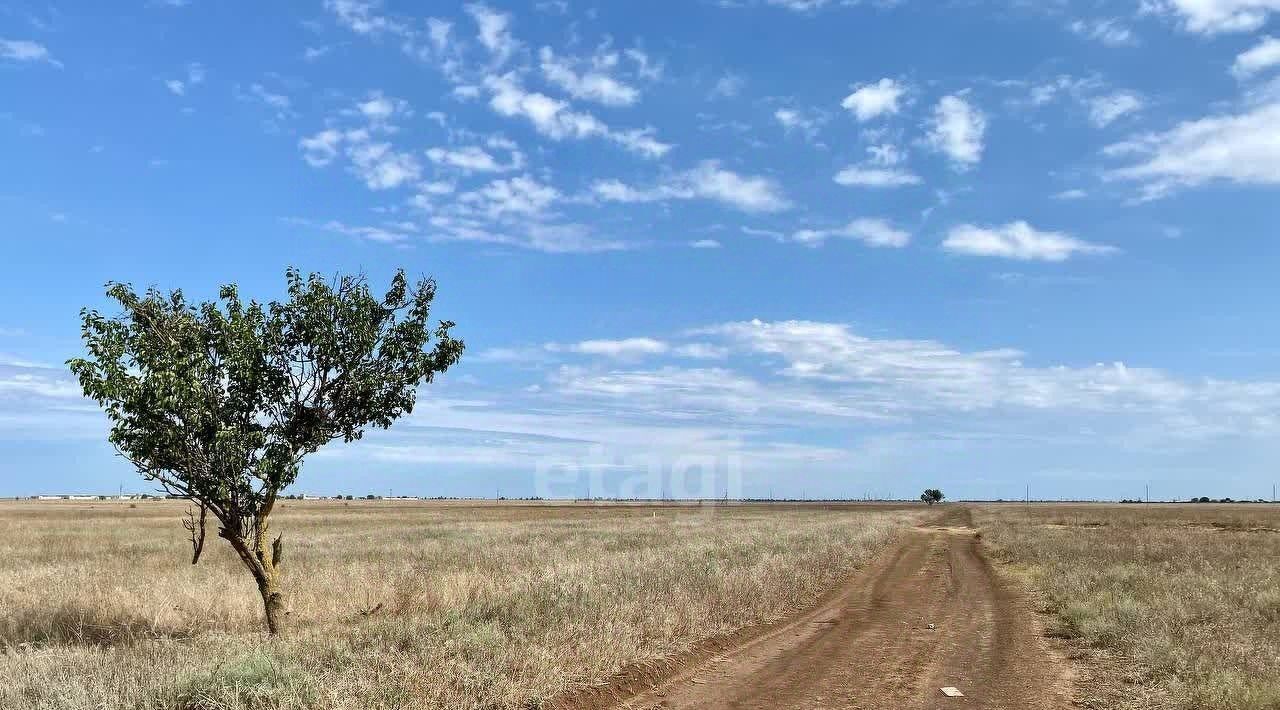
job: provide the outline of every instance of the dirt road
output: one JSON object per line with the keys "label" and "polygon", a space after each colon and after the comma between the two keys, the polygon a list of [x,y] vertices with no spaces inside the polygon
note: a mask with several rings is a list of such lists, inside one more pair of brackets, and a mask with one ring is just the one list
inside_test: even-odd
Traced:
{"label": "dirt road", "polygon": [[[1063,664],[1049,653],[1025,599],[1001,583],[982,554],[966,509],[953,507],[931,526],[916,528],[818,608],[747,643],[680,670],[667,680],[613,706],[620,709],[827,708],[927,710],[953,708],[1044,710],[1070,707],[1069,685]],[[940,689],[958,687],[964,697],[947,697]]]}

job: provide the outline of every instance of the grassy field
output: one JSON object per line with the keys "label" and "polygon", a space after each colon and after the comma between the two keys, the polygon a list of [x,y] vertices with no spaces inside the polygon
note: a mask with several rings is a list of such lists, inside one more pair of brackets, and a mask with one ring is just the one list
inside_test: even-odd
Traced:
{"label": "grassy field", "polygon": [[223,541],[211,536],[203,561],[193,568],[180,520],[184,506],[168,502],[0,502],[0,708],[535,708],[557,693],[599,681],[632,663],[665,657],[703,640],[788,615],[856,568],[924,512],[888,511],[866,506],[792,506],[661,507],[302,502],[285,504],[274,527],[286,533],[290,631],[283,639],[267,642],[259,632],[261,603],[250,578]]}
{"label": "grassy field", "polygon": [[974,514],[988,543],[1041,590],[1052,621],[1050,632],[1071,640],[1082,660],[1078,685],[1086,708],[1181,708],[1200,710],[1259,710],[1280,708],[1280,507],[1268,505],[1005,505],[980,507]]}

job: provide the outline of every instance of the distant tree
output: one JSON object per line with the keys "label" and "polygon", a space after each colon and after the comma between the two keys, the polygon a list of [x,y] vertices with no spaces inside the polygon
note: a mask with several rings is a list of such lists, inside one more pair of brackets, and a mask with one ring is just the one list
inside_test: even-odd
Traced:
{"label": "distant tree", "polygon": [[920,496],[920,500],[931,506],[936,503],[940,503],[945,497],[943,493],[938,489],[926,489]]}
{"label": "distant tree", "polygon": [[221,287],[217,301],[190,304],[178,289],[166,294],[152,288],[140,296],[128,284],[108,283],[106,292],[124,311],[110,318],[88,308],[80,311],[87,356],[67,361],[86,395],[102,405],[112,425],[109,440],[146,480],[155,482],[166,492],[199,505],[199,513],[189,518],[195,564],[203,544],[205,514],[215,517],[219,536],[227,540],[254,579],[263,601],[266,625],[272,635],[281,631],[283,600],[280,575],[283,558],[282,534],[269,539],[270,517],[283,490],[297,479],[304,456],[333,440],[356,441],[371,427],[386,428],[414,407],[418,386],[459,361],[465,344],[450,337],[451,321],[429,326],[429,310],[437,289],[433,280],[423,279],[411,287],[402,271],[396,274],[384,296],[375,298],[363,276],[342,276],[329,280],[290,269],[286,273],[288,300],[266,304],[243,303],[234,284]]}

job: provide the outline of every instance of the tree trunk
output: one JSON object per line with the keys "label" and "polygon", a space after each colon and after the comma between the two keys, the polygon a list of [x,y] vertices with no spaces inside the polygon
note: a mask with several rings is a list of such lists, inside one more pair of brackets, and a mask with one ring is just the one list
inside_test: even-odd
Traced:
{"label": "tree trunk", "polygon": [[263,600],[268,634],[277,635],[282,632],[284,598],[279,584],[283,553],[282,537],[278,537],[268,548],[267,526],[265,520],[260,524],[254,552],[260,573],[256,574],[259,590]]}
{"label": "tree trunk", "polygon": [[268,633],[273,636],[278,635],[283,631],[283,617],[284,597],[278,588],[273,588],[274,585],[264,585],[260,583],[259,590],[263,600],[265,617]]}
{"label": "tree trunk", "polygon": [[252,540],[246,539],[224,524],[218,534],[230,543],[254,578],[263,601],[265,619],[268,633],[274,636],[282,633],[284,618],[284,596],[280,586],[280,573],[283,560],[283,538],[279,535],[273,543],[268,543],[266,515],[261,515],[256,525],[256,534]]}

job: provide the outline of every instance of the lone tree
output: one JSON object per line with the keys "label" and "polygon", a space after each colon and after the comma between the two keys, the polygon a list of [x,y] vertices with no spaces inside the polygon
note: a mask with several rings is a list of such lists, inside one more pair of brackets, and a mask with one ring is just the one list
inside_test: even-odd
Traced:
{"label": "lone tree", "polygon": [[940,489],[926,489],[920,496],[920,500],[931,506],[936,503],[941,503],[945,496]]}
{"label": "lone tree", "polygon": [[281,632],[283,597],[281,586],[282,536],[269,537],[271,514],[282,491],[297,479],[304,456],[337,439],[357,441],[369,427],[386,428],[413,409],[418,387],[459,361],[465,344],[449,336],[452,321],[429,326],[429,313],[437,285],[427,278],[410,287],[403,271],[397,272],[383,298],[373,296],[363,276],[306,277],[292,267],[286,273],[289,297],[285,302],[243,303],[234,284],[221,287],[218,301],[190,304],[178,289],[167,294],[152,288],[140,296],[128,284],[108,283],[106,294],[124,309],[111,318],[89,309],[81,310],[82,334],[89,355],[67,362],[87,395],[103,407],[112,425],[109,441],[149,482],[200,507],[183,523],[191,533],[194,565],[203,547],[206,514],[215,518],[219,536],[227,541],[254,578],[263,601],[268,632]]}

